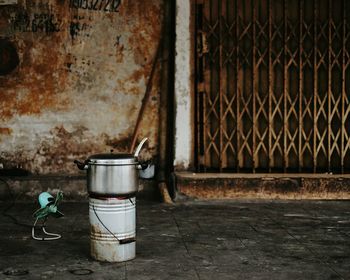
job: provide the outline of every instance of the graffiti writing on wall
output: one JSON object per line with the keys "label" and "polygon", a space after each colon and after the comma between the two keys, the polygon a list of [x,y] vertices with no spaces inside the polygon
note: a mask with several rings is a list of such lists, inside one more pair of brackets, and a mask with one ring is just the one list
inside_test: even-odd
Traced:
{"label": "graffiti writing on wall", "polygon": [[74,16],[74,19],[70,23],[69,29],[72,40],[80,34],[81,36],[82,34],[87,37],[89,37],[89,32],[87,32],[91,29],[91,25],[90,25],[86,23],[82,23],[79,21],[84,20],[84,17],[78,16]]}
{"label": "graffiti writing on wall", "polygon": [[121,3],[121,0],[70,0],[70,7],[72,8],[90,10],[94,11],[113,12],[119,12],[119,7]]}
{"label": "graffiti writing on wall", "polygon": [[14,31],[23,32],[47,32],[45,33],[60,32],[60,25],[61,21],[57,19],[57,17],[52,14],[44,13],[35,13],[30,15],[26,12],[22,12],[14,15],[11,19]]}

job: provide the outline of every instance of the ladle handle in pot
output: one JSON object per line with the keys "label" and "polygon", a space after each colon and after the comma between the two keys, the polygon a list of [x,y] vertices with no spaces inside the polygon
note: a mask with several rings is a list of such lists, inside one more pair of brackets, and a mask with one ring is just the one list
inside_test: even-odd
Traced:
{"label": "ladle handle in pot", "polygon": [[134,156],[137,158],[139,154],[141,149],[142,149],[143,144],[149,139],[147,138],[146,138],[142,139],[142,140],[137,147],[134,153]]}

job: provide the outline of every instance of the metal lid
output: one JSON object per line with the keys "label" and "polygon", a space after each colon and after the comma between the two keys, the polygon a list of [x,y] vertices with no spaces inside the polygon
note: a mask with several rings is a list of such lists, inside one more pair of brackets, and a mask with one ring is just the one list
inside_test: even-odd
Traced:
{"label": "metal lid", "polygon": [[93,155],[88,158],[88,164],[99,165],[133,165],[138,163],[137,160],[133,154],[119,153],[109,153],[107,154],[97,154]]}

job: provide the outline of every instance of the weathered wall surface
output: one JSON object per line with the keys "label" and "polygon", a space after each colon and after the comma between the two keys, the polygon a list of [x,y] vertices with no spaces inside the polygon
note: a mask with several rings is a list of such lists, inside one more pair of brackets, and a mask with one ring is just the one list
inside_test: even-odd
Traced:
{"label": "weathered wall surface", "polygon": [[174,165],[177,170],[187,170],[192,160],[192,136],[193,134],[191,126],[192,122],[191,113],[192,104],[191,103],[191,44],[190,19],[190,13],[191,9],[190,0],[177,0],[176,11],[176,38],[175,77],[175,101],[176,105],[175,124],[175,154]]}
{"label": "weathered wall surface", "polygon": [[[3,70],[0,76],[0,162],[6,168],[19,166],[36,174],[73,174],[78,172],[71,161],[78,158],[83,159],[94,153],[107,152],[111,149],[122,152],[127,151],[144,94],[161,33],[163,7],[162,0],[145,1],[141,0],[51,0],[47,1],[33,0],[20,0],[17,5],[0,6],[0,43]],[[139,138],[150,137],[149,145],[143,155],[149,158],[157,153],[159,90],[159,68],[153,81],[152,93],[142,122]],[[10,41],[18,52],[18,64],[11,72],[11,63],[16,64],[15,56],[7,45]]]}

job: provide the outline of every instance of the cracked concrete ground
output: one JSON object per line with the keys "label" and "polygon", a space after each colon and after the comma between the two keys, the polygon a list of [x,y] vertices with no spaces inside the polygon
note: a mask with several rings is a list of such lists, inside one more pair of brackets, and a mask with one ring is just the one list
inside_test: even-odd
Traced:
{"label": "cracked concrete ground", "polygon": [[[51,218],[47,224],[49,231],[62,233],[62,240],[41,242],[32,240],[30,236],[30,229],[22,225],[16,225],[10,217],[2,215],[0,219],[0,279],[155,279],[279,279],[350,279],[350,201],[244,201],[240,200],[218,201],[195,201],[170,205],[144,200],[137,200],[137,259],[123,263],[106,263],[95,261],[89,257],[89,235],[88,202],[63,202],[60,208],[65,213],[65,217],[58,219]],[[29,224],[33,222],[31,215],[38,204],[17,202],[7,213],[22,223]],[[5,209],[8,203],[2,201],[0,209]]]}

